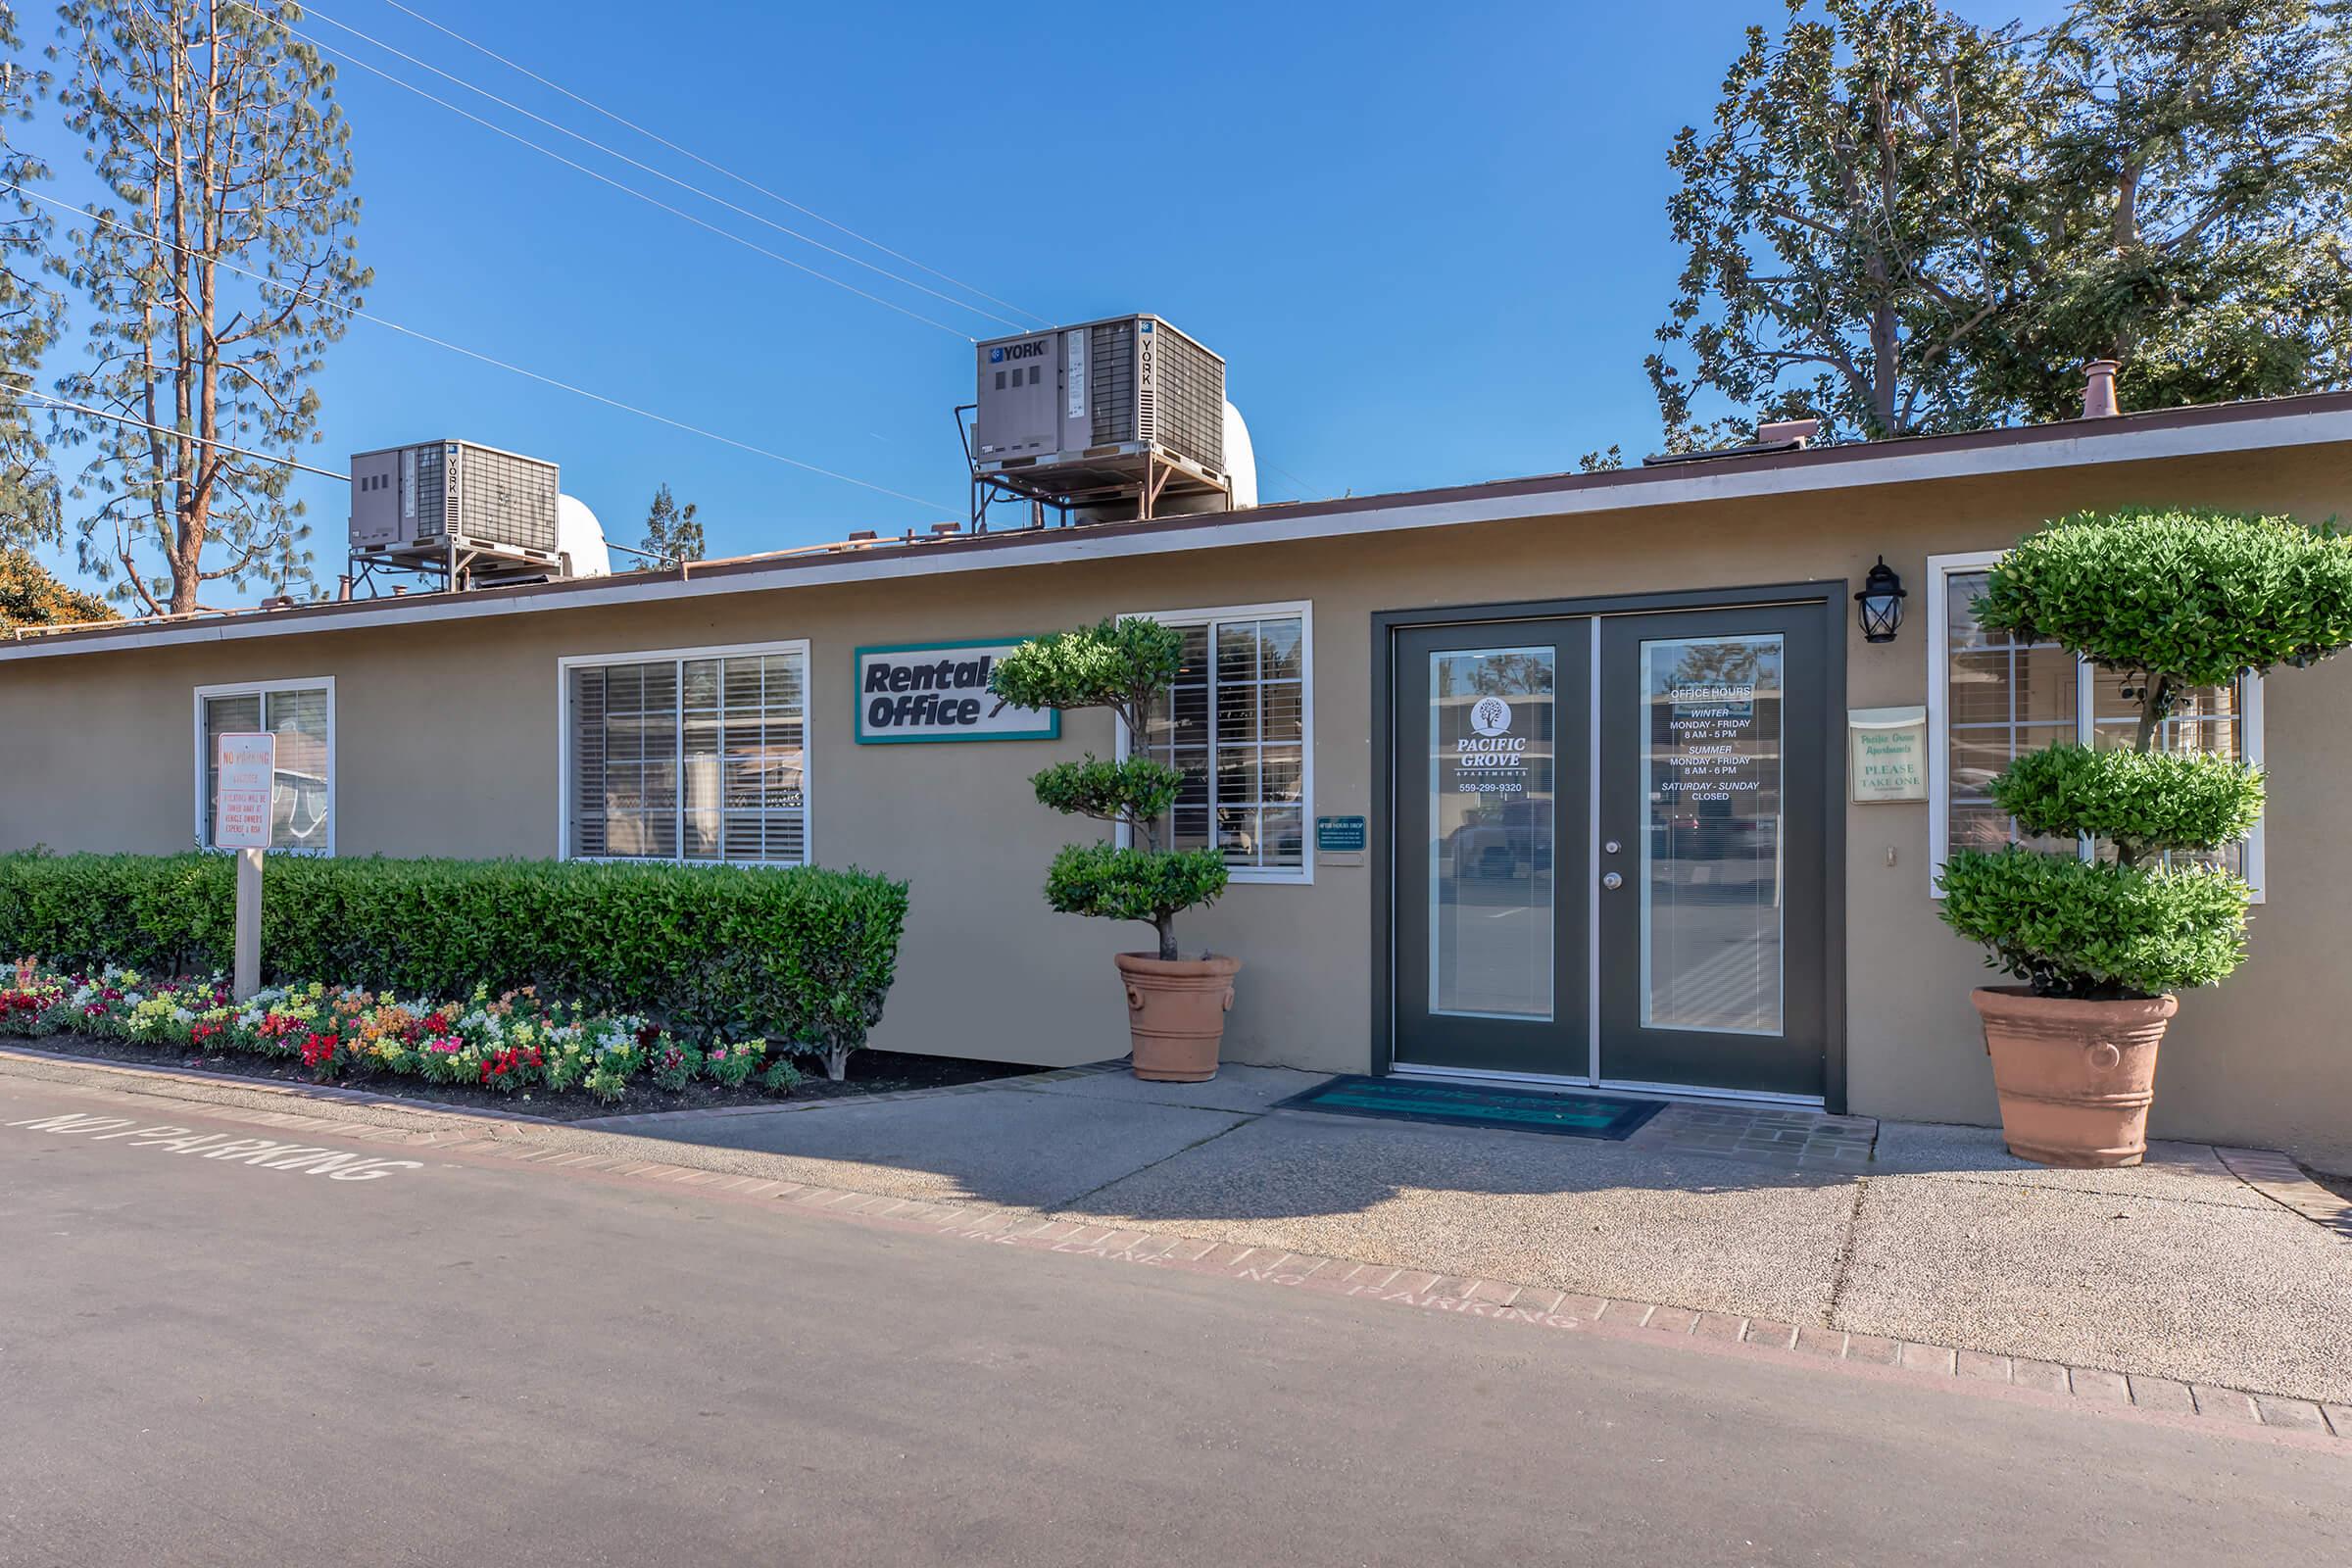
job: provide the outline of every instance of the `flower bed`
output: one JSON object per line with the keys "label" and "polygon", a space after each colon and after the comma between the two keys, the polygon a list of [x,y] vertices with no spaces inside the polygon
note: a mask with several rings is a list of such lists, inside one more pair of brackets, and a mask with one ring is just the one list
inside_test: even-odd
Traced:
{"label": "flower bed", "polygon": [[220,979],[150,979],[117,966],[88,976],[22,962],[0,990],[0,1037],[37,1038],[68,1033],[214,1055],[232,1054],[298,1061],[315,1080],[407,1078],[508,1095],[536,1088],[559,1093],[575,1090],[607,1103],[619,1102],[632,1085],[677,1093],[700,1079],[729,1089],[786,1093],[802,1078],[789,1056],[760,1039],[694,1045],[638,1014],[600,1012],[520,990],[494,996],[482,985],[464,1003],[414,1000],[317,983],[266,989],[240,1005]]}
{"label": "flower bed", "polygon": [[[835,1079],[883,1014],[907,909],[907,884],[853,869],[272,856],[262,914],[263,979],[287,987],[329,975],[383,996],[464,997],[485,981],[493,992],[565,997],[568,1007],[642,1014],[685,1040],[766,1039],[820,1058]],[[233,960],[234,857],[0,853],[0,961],[33,955],[60,970],[89,974],[116,963],[147,975],[205,975]]]}

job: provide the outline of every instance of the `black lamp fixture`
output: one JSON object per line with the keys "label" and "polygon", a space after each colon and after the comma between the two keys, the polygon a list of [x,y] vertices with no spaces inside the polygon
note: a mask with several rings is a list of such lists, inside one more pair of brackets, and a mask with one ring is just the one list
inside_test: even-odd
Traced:
{"label": "black lamp fixture", "polygon": [[1854,595],[1858,608],[1858,619],[1867,642],[1875,644],[1894,641],[1903,613],[1903,602],[1907,595],[1898,575],[1881,557],[1866,576],[1864,587]]}

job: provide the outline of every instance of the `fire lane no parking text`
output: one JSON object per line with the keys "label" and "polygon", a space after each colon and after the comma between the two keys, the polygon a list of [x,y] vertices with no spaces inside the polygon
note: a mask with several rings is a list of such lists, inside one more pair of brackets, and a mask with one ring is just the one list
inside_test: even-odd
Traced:
{"label": "fire lane no parking text", "polygon": [[142,1123],[133,1118],[66,1113],[10,1121],[0,1126],[23,1131],[83,1137],[94,1143],[119,1142],[125,1148],[191,1155],[263,1169],[327,1177],[339,1181],[366,1181],[422,1167],[422,1161],[370,1156],[355,1152],[221,1133],[200,1134],[185,1126]]}

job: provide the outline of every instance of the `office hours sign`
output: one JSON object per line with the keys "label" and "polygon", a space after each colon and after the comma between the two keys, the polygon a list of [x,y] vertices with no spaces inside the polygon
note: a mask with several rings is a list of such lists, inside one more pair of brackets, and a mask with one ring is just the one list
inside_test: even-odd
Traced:
{"label": "office hours sign", "polygon": [[855,655],[858,711],[856,738],[859,744],[1053,739],[1059,735],[1058,711],[1022,708],[1002,701],[988,687],[996,664],[1027,639],[1014,637],[995,640],[858,648]]}

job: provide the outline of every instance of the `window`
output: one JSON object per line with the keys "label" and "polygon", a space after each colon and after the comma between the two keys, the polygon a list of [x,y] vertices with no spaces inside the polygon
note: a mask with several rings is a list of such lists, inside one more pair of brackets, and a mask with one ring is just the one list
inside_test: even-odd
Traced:
{"label": "window", "polygon": [[808,858],[806,772],[807,644],[795,643],[563,661],[564,777],[563,854],[568,858],[803,865]]}
{"label": "window", "polygon": [[218,738],[222,734],[268,732],[275,736],[275,771],[272,794],[271,850],[333,855],[333,678],[317,678],[198,688],[194,694],[195,831],[200,846],[213,848]]}
{"label": "window", "polygon": [[[1931,861],[1937,869],[1953,848],[1994,849],[2018,840],[2017,826],[1984,794],[1989,780],[2017,756],[2063,740],[2104,748],[2133,745],[2137,720],[2135,705],[2124,699],[2122,674],[2079,662],[2053,643],[2025,645],[1978,627],[1972,609],[1998,552],[1930,559],[1930,626]],[[2261,760],[2261,681],[2248,674],[2223,688],[2197,688],[2179,697],[2159,741],[2168,750],[2211,753],[2256,763]],[[2263,830],[2259,823],[2249,841],[2229,847],[2218,858],[2254,885],[2259,900],[2263,877]]]}
{"label": "window", "polygon": [[1180,849],[1213,846],[1223,851],[1235,881],[1311,882],[1307,812],[1311,793],[1311,704],[1309,675],[1311,616],[1304,603],[1153,614],[1150,617],[1185,634],[1185,658],[1178,681],[1150,716],[1141,751],[1185,771],[1185,781],[1173,813],[1174,843]]}

